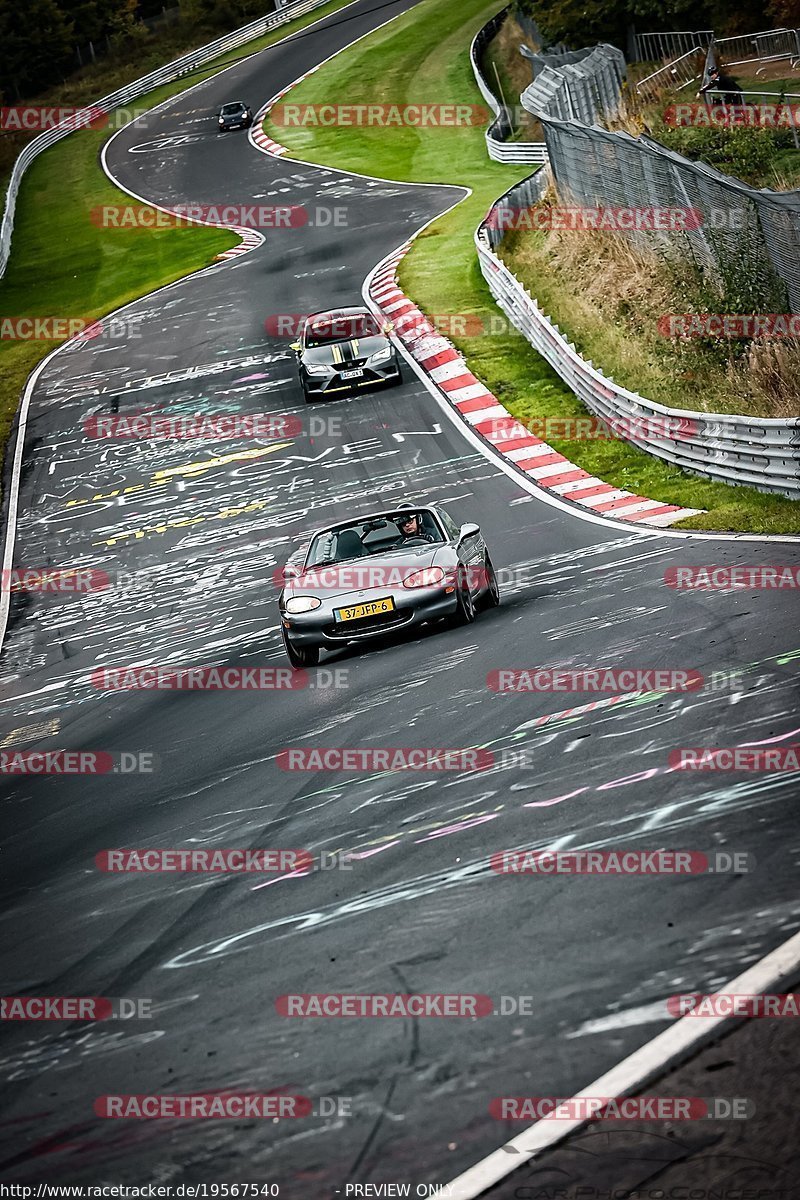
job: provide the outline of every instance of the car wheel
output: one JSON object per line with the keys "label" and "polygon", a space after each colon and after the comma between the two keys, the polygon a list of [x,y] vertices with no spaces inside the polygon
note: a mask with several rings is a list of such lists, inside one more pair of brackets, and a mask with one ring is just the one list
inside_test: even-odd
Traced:
{"label": "car wheel", "polygon": [[399,386],[403,381],[403,376],[402,369],[398,358],[397,365],[397,376],[395,382]]}
{"label": "car wheel", "polygon": [[285,650],[292,667],[298,668],[317,666],[320,656],[320,649],[316,647],[301,647],[295,646],[282,626],[282,638]]}
{"label": "car wheel", "polygon": [[313,398],[301,380],[301,386],[305,403],[311,403]]}
{"label": "car wheel", "polygon": [[487,585],[487,589],[485,594],[484,603],[487,608],[497,607],[500,603],[500,593],[499,586],[494,568],[488,553],[485,556],[485,563],[484,567]]}
{"label": "car wheel", "polygon": [[453,618],[453,625],[465,625],[474,622],[476,614],[474,602],[469,587],[466,573],[462,567],[459,571],[458,577],[456,609]]}

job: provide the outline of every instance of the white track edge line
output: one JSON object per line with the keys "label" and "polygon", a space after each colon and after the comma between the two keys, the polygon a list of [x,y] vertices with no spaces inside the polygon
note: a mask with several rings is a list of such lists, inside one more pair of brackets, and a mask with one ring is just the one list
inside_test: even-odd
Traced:
{"label": "white track edge line", "polygon": [[[682,1061],[693,1051],[712,1039],[722,1027],[740,1023],[748,1018],[721,1016],[710,1018],[685,1015],[672,1026],[655,1037],[577,1093],[576,1097],[619,1097],[634,1093]],[[443,1187],[450,1200],[473,1200],[522,1165],[588,1124],[585,1119],[545,1120],[536,1122]],[[796,980],[800,971],[800,931],[714,994],[761,994]]]}

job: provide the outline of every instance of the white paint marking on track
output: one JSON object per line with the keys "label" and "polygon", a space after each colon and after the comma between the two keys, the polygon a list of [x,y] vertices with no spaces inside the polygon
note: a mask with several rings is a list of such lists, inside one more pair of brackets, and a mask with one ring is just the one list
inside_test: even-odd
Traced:
{"label": "white paint marking on track", "polygon": [[[605,1074],[575,1094],[579,1098],[600,1096],[621,1097],[634,1094],[667,1070],[682,1062],[719,1032],[722,1027],[748,1018],[712,1017],[694,1017],[686,1015],[619,1063]],[[443,1193],[451,1200],[474,1200],[522,1165],[563,1140],[590,1122],[580,1119],[554,1121],[545,1119],[537,1122],[443,1187]],[[783,985],[794,983],[800,975],[800,931],[791,938],[714,994],[754,995],[777,990]]]}
{"label": "white paint marking on track", "polygon": [[[15,547],[25,438],[32,394],[39,376],[53,357],[66,349],[70,343],[63,343],[52,351],[36,366],[26,382],[17,416],[15,446],[9,493],[8,513],[2,563],[0,570],[0,651],[4,644],[10,608],[10,589],[4,586],[12,566]],[[139,303],[144,299],[157,296],[182,285],[186,279],[202,277],[205,273],[221,269],[218,265],[211,265],[189,273],[181,278],[154,290],[104,315],[100,319],[108,319]],[[240,67],[242,60],[237,60],[176,95],[184,96],[201,88],[225,73]],[[140,196],[126,188],[112,176],[105,160],[105,154],[112,137],[103,147],[101,163],[105,172],[115,185],[136,199],[143,200]],[[296,36],[296,30],[254,54],[272,50]],[[150,116],[174,102],[177,97],[173,96],[147,110]],[[299,32],[304,33],[329,19],[329,14],[306,25]],[[114,136],[143,119],[139,116],[120,129]],[[343,12],[357,1],[352,0],[337,11]],[[318,169],[317,164],[307,164]],[[223,269],[235,269],[235,265]]]}

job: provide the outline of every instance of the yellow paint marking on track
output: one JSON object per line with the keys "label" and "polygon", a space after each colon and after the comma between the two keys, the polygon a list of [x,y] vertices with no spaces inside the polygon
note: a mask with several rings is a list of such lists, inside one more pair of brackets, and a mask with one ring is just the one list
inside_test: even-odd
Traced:
{"label": "yellow paint marking on track", "polygon": [[156,472],[153,477],[153,481],[162,481],[177,475],[196,475],[216,467],[239,461],[251,461],[265,456],[292,445],[292,442],[284,442],[267,447],[221,456],[208,460],[202,460],[182,466],[171,468]]}
{"label": "yellow paint marking on track", "polygon": [[60,728],[60,718],[56,717],[47,721],[20,727],[13,729],[0,740],[0,749],[51,736],[59,732]]}
{"label": "yellow paint marking on track", "polygon": [[107,539],[92,543],[95,546],[113,546],[122,540],[131,538],[135,540],[139,540],[150,534],[165,534],[169,529],[193,526],[211,520],[221,520],[247,513],[262,510],[268,506],[270,500],[259,500],[243,506],[225,508],[221,509],[215,514],[170,522],[121,533]]}
{"label": "yellow paint marking on track", "polygon": [[291,446],[294,442],[288,441],[264,448],[222,456],[156,472],[147,484],[143,483],[105,493],[98,493],[90,498],[70,500],[66,502],[66,507],[80,506],[100,500],[112,499],[122,495],[129,495],[155,487],[164,486],[173,476],[183,474],[194,476],[214,467],[227,464],[234,461],[247,461],[261,457]]}

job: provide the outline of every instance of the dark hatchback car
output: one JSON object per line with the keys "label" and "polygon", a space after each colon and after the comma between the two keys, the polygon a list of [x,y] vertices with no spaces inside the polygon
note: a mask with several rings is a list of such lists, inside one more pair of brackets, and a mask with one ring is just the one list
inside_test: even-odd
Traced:
{"label": "dark hatchback car", "polygon": [[366,309],[350,307],[311,314],[304,322],[300,340],[292,346],[298,356],[299,379],[306,402],[374,386],[397,384],[403,380],[397,351],[387,335],[393,329],[390,322],[380,322]]}
{"label": "dark hatchback car", "polygon": [[253,114],[250,108],[242,102],[231,102],[223,105],[216,113],[219,132],[237,128],[247,128],[252,124]]}
{"label": "dark hatchback car", "polygon": [[322,649],[334,650],[350,643],[373,640],[407,627],[445,620],[459,625],[473,622],[478,606],[493,607],[500,603],[498,582],[488,549],[477,523],[458,524],[443,507],[404,505],[344,521],[317,531],[303,549],[294,553],[283,568],[283,588],[279,601],[282,641],[293,667],[316,666]]}

